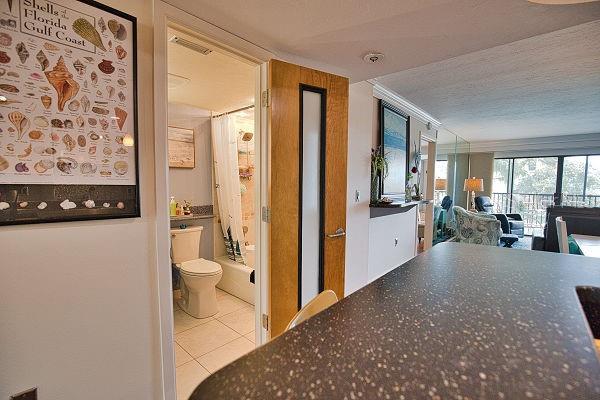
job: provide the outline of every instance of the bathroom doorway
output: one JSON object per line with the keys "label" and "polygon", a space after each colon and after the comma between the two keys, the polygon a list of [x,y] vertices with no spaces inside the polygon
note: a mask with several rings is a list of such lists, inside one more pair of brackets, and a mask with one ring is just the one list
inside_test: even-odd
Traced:
{"label": "bathroom doorway", "polygon": [[[157,105],[157,128],[155,142],[157,157],[157,194],[165,192],[164,181],[169,197],[157,198],[157,245],[162,334],[163,379],[165,398],[186,399],[200,382],[212,373],[255,348],[265,337],[260,328],[261,312],[260,264],[255,256],[260,253],[262,229],[260,217],[261,199],[261,153],[262,139],[260,97],[262,59],[247,55],[231,46],[225,33],[210,25],[159,1],[157,9],[158,20],[165,26],[155,31],[156,55],[162,54],[166,61],[155,66],[157,81],[163,80],[166,85],[155,92],[155,102],[165,98],[164,104]],[[163,162],[169,166],[164,171],[158,166]]]}

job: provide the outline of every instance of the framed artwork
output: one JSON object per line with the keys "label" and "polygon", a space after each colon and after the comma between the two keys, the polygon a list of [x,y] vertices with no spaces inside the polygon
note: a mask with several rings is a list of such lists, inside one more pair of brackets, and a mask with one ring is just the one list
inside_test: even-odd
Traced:
{"label": "framed artwork", "polygon": [[190,129],[181,128],[169,126],[168,129],[168,140],[169,162],[169,167],[174,168],[195,168],[195,154],[194,131]]}
{"label": "framed artwork", "polygon": [[14,0],[0,2],[0,171],[0,225],[132,217],[140,216],[138,177],[138,162],[136,18],[94,1],[86,0]]}
{"label": "framed artwork", "polygon": [[380,99],[380,113],[379,117],[380,133],[380,138],[383,154],[386,155],[388,162],[388,176],[381,183],[382,187],[380,192],[385,196],[405,196],[406,177],[409,170],[409,145],[410,141],[409,132],[409,117],[392,105]]}

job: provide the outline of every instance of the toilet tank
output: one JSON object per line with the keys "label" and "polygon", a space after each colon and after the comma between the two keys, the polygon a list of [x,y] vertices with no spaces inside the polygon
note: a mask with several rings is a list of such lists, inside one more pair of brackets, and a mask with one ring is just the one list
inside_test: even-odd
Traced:
{"label": "toilet tank", "polygon": [[190,227],[183,229],[170,229],[171,239],[171,258],[173,263],[178,264],[187,261],[197,259],[199,258],[199,246],[203,227]]}

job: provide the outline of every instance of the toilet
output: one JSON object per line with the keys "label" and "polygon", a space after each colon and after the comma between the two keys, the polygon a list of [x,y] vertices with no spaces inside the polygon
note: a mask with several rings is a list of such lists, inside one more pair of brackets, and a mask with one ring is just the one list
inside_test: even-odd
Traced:
{"label": "toilet", "polygon": [[180,273],[181,298],[178,305],[188,314],[196,318],[206,318],[216,314],[218,310],[215,287],[222,277],[222,269],[220,264],[199,257],[199,248],[203,227],[190,227],[183,229],[171,229],[171,260]]}

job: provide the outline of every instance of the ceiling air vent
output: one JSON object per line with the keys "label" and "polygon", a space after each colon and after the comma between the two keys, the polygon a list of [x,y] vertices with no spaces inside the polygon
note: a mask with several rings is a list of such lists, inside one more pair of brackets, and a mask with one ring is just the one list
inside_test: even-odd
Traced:
{"label": "ceiling air vent", "polygon": [[169,40],[169,42],[175,43],[204,55],[208,55],[213,51],[209,49],[196,43],[178,36],[172,36]]}

